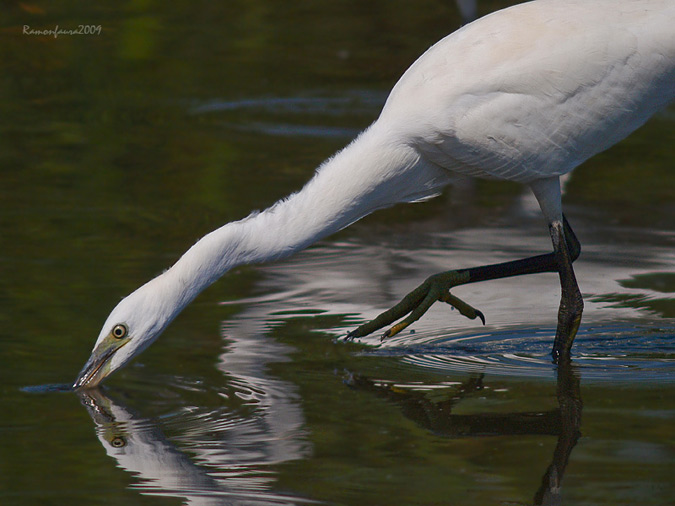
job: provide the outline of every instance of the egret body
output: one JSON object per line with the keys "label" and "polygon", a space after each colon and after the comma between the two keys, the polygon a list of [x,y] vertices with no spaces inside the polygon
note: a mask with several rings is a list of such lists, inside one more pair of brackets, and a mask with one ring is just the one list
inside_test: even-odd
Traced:
{"label": "egret body", "polygon": [[75,388],[94,386],[146,348],[200,292],[234,266],[276,260],[292,254],[381,208],[431,197],[449,183],[453,174],[517,181],[532,188],[551,231],[553,253],[498,265],[452,271],[433,276],[390,310],[352,332],[349,337],[362,336],[411,314],[384,334],[392,335],[419,318],[437,300],[448,302],[470,318],[483,315],[448,292],[455,285],[507,276],[549,271],[560,273],[562,292],[554,354],[568,353],[581,317],[583,304],[571,264],[579,253],[579,244],[563,217],[559,177],[630,134],[675,97],[675,0],[539,0],[519,5],[485,16],[439,41],[412,64],[392,90],[378,119],[349,145],[322,164],[304,188],[266,210],[217,229],[194,244],[170,269],[133,292],[115,307],[104,324],[90,358],[75,383]]}

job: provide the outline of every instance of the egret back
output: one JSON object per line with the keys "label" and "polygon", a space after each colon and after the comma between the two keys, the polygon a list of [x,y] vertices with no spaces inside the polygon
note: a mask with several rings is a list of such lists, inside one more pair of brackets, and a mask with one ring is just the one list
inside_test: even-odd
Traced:
{"label": "egret back", "polygon": [[541,0],[522,4],[494,13],[466,26],[435,44],[412,65],[393,89],[380,118],[434,163],[450,170],[472,176],[505,179],[528,183],[538,179],[562,175],[592,156],[616,143],[644,124],[650,116],[673,100],[675,93],[675,2],[666,0]]}

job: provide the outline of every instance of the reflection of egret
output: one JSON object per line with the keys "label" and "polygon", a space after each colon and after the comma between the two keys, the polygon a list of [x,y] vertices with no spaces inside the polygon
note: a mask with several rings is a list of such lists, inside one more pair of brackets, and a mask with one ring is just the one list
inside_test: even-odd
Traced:
{"label": "reflection of egret", "polygon": [[522,4],[477,20],[437,43],[410,67],[392,91],[378,120],[346,148],[325,163],[304,189],[264,211],[219,228],[199,241],[170,269],[122,300],[106,320],[91,356],[74,386],[93,386],[147,347],[198,294],[235,265],[275,260],[291,254],[381,208],[437,195],[453,173],[521,182],[531,187],[549,224],[555,252],[505,264],[447,272],[432,277],[391,310],[353,332],[352,338],[364,335],[411,314],[384,334],[393,335],[420,317],[437,300],[448,302],[470,318],[483,315],[448,292],[452,287],[466,283],[536,272],[560,272],[562,292],[554,354],[568,353],[580,320],[583,304],[571,264],[578,252],[578,243],[562,217],[559,177],[594,155],[621,140],[674,98],[675,38],[672,29],[675,6],[667,0],[599,0],[594,2],[543,0]]}
{"label": "reflection of egret", "polygon": [[551,462],[543,476],[541,484],[535,495],[534,504],[539,505],[560,504],[561,482],[572,451],[580,436],[582,404],[578,375],[570,361],[562,359],[557,369],[557,390],[558,408],[554,410],[529,412],[453,414],[453,408],[465,398],[483,389],[483,375],[471,378],[455,387],[456,391],[451,396],[441,396],[436,389],[433,397],[424,392],[406,388],[401,382],[396,382],[395,387],[390,383],[350,374],[346,382],[352,388],[369,392],[398,404],[405,416],[436,435],[454,438],[471,438],[497,436],[532,435],[557,435],[558,439]]}
{"label": "reflection of egret", "polygon": [[[138,482],[132,487],[147,495],[181,497],[186,499],[185,504],[199,505],[245,504],[264,506],[309,503],[314,502],[272,492],[274,474],[267,469],[267,465],[302,457],[300,453],[287,453],[293,442],[279,441],[271,436],[264,424],[269,423],[281,426],[290,421],[267,411],[262,412],[262,426],[258,427],[260,419],[244,420],[218,409],[208,412],[197,413],[190,426],[189,434],[184,435],[183,444],[189,448],[188,452],[177,446],[163,434],[157,422],[141,416],[97,389],[80,392],[80,397],[95,424],[98,437],[109,456],[115,459],[119,467],[134,474]],[[291,415],[290,422],[296,423]]]}

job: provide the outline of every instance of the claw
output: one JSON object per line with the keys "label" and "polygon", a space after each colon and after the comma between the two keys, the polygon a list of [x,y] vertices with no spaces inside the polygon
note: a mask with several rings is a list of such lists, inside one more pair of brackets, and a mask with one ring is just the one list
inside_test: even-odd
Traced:
{"label": "claw", "polygon": [[472,320],[478,317],[482,322],[484,326],[486,322],[484,315],[481,311],[474,308],[460,299],[453,295],[448,292],[444,292],[439,298],[439,300],[448,304],[455,308],[464,316]]}
{"label": "claw", "polygon": [[348,342],[353,340],[356,336],[358,328],[349,332],[344,338],[345,342]]}

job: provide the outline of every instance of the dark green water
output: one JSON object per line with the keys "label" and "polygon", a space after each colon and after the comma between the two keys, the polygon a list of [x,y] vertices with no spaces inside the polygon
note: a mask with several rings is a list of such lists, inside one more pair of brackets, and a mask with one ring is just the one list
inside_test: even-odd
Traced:
{"label": "dark green water", "polygon": [[[182,504],[401,504],[516,505],[543,502],[559,492],[563,505],[672,504],[675,449],[675,253],[674,112],[666,110],[628,140],[577,169],[566,185],[565,206],[584,247],[576,268],[587,307],[570,369],[557,370],[549,361],[559,290],[555,274],[467,286],[457,293],[487,314],[487,326],[478,326],[445,308],[435,308],[409,331],[381,345],[375,337],[348,346],[335,339],[391,305],[433,271],[523,257],[550,249],[544,224],[520,186],[482,182],[422,204],[380,212],[285,262],[234,270],[200,296],[150,349],[108,381],[104,390],[81,396],[60,390],[81,368],[108,312],[120,298],[167,267],[201,235],[297,190],[321,161],[341,147],[376,117],[391,85],[424,49],[462,23],[452,1],[388,1],[280,2],[250,0],[235,2],[95,2],[7,3],[1,25],[0,142],[0,505]],[[24,34],[24,24],[32,29],[73,28],[101,25],[101,34],[46,36]],[[480,2],[483,14],[509,2]]]}

